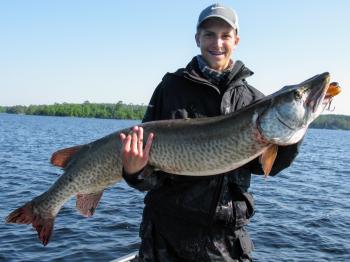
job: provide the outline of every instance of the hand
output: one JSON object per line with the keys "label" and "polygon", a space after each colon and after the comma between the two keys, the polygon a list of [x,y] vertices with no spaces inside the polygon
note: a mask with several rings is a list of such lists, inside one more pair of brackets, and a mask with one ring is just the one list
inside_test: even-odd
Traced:
{"label": "hand", "polygon": [[128,134],[127,136],[123,133],[120,134],[120,138],[122,142],[122,146],[121,153],[123,167],[126,173],[131,174],[137,173],[143,169],[146,165],[148,161],[149,156],[149,152],[151,147],[154,135],[153,133],[150,133],[147,140],[144,150],[143,147],[143,127],[134,126],[132,134]]}

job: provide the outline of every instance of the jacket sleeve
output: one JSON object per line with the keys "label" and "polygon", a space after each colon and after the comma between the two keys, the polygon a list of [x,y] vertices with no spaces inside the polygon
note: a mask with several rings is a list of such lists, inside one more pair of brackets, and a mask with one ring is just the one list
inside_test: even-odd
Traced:
{"label": "jacket sleeve", "polygon": [[[124,169],[122,174],[124,178],[128,185],[132,187],[141,191],[148,191],[157,188],[162,185],[164,180],[167,175],[161,172],[154,171],[152,167],[147,167],[135,174],[130,174],[126,173]],[[148,122],[162,119],[161,118],[162,100],[162,87],[163,81],[157,87],[154,92],[152,96],[149,104],[147,108],[142,122]]]}
{"label": "jacket sleeve", "polygon": [[297,143],[292,145],[284,146],[279,146],[277,156],[274,164],[270,173],[271,176],[274,176],[284,169],[290,166],[295,159],[299,152],[300,147],[302,143],[303,139]]}
{"label": "jacket sleeve", "polygon": [[156,88],[152,96],[148,105],[144,116],[142,120],[143,123],[152,121],[159,120],[162,118],[161,115],[161,111],[163,107],[163,80]]}
{"label": "jacket sleeve", "polygon": [[[300,147],[302,143],[302,140],[298,142],[298,143],[286,146],[278,146],[278,152],[274,163],[270,173],[269,176],[274,176],[284,169],[290,166],[295,159],[299,152]],[[247,168],[254,174],[260,175],[264,174],[262,167],[259,161],[259,158],[256,158],[245,166]]]}
{"label": "jacket sleeve", "polygon": [[164,179],[166,178],[166,174],[164,173],[154,171],[152,167],[145,167],[144,169],[135,174],[127,174],[123,168],[122,176],[129,186],[130,186],[140,191],[147,191],[160,187],[163,183]]}

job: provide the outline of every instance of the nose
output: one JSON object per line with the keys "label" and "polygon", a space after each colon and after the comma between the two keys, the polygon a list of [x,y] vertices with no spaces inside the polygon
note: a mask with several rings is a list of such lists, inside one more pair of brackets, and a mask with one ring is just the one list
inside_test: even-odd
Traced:
{"label": "nose", "polygon": [[219,48],[220,47],[223,45],[223,39],[221,37],[217,37],[216,40],[216,44]]}

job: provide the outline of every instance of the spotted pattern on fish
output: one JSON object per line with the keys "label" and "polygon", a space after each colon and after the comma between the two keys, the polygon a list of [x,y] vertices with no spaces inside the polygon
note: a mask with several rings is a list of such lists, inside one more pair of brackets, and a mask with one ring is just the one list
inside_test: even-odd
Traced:
{"label": "spotted pattern on fish", "polygon": [[[286,145],[298,142],[304,135],[308,126],[322,111],[323,101],[329,81],[329,73],[323,73],[294,86],[288,86],[265,98],[234,113],[223,116],[208,118],[155,121],[142,124],[146,138],[150,132],[155,134],[150,153],[148,165],[172,174],[197,176],[214,175],[236,169],[268,151],[271,145]],[[122,179],[121,141],[119,137],[121,132],[125,134],[132,132],[132,128],[128,128],[116,132],[93,142],[79,147],[68,148],[66,154],[63,153],[58,165],[64,168],[64,174],[44,193],[13,212],[5,219],[9,223],[32,223],[44,245],[49,242],[55,217],[65,202],[74,195],[86,195],[86,199],[89,206],[79,205],[79,211],[84,215],[92,215],[103,190]],[[89,197],[97,197],[96,201],[89,201]],[[56,152],[58,157],[62,154]]]}

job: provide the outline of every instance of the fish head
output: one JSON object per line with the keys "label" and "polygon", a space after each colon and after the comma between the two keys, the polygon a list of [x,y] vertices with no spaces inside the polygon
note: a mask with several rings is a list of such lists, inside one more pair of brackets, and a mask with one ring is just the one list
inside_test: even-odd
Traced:
{"label": "fish head", "polygon": [[326,72],[315,76],[297,85],[286,86],[277,92],[267,97],[270,101],[269,105],[258,118],[258,128],[264,139],[271,143],[282,145],[287,145],[297,143],[304,135],[310,123],[318,117],[325,108],[328,103],[325,99],[326,92],[329,85],[330,77],[329,73]]}

